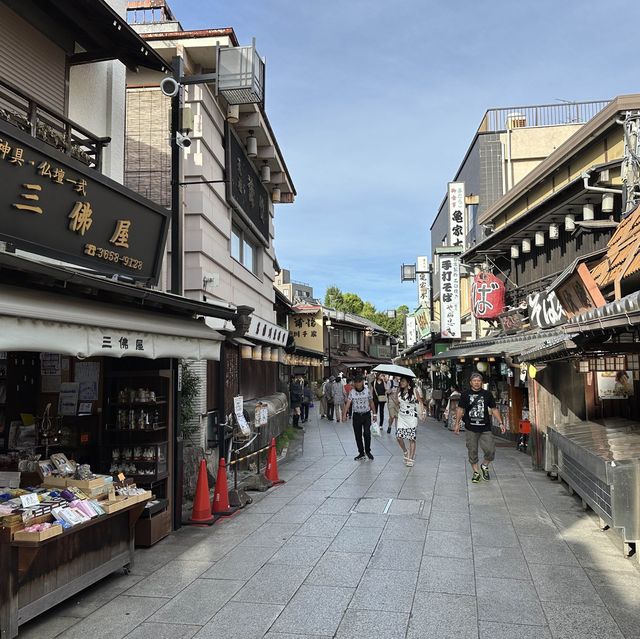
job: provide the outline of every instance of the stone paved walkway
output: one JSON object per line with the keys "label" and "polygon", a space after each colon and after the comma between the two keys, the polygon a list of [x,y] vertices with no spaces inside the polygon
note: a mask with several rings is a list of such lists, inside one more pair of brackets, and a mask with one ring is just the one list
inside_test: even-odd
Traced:
{"label": "stone paved walkway", "polygon": [[584,513],[577,498],[569,496],[562,486],[530,468],[529,458],[510,448],[499,448],[492,481],[471,485],[463,441],[433,421],[420,426],[416,466],[406,469],[392,434],[373,441],[374,462],[353,462],[355,450],[350,424],[329,423],[313,415],[305,433],[304,455],[279,468],[287,483],[260,496],[241,513],[209,529],[184,528],[152,549],[138,551],[134,574],[113,576],[21,629],[20,637],[78,639],[185,639],[189,638],[296,639],[312,638],[447,639],[640,638],[640,573],[633,562],[624,559],[592,514]]}

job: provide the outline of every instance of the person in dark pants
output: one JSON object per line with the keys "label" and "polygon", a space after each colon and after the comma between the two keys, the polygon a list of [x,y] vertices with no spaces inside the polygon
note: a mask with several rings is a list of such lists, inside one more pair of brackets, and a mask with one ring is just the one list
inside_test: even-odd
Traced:
{"label": "person in dark pants", "polygon": [[[387,389],[384,377],[382,374],[378,374],[373,385],[373,401],[379,414],[379,425],[382,430],[384,424],[385,407],[387,402]],[[390,433],[390,426],[388,431]]]}
{"label": "person in dark pants", "polygon": [[334,420],[334,412],[333,389],[333,385],[335,381],[335,377],[331,375],[327,384],[325,392],[325,396],[327,401],[327,418],[330,422]]}
{"label": "person in dark pants", "polygon": [[303,390],[303,399],[301,409],[301,422],[305,424],[308,420],[309,414],[309,410],[312,399],[312,394],[309,382],[305,380]]}
{"label": "person in dark pants", "polygon": [[296,376],[291,380],[289,389],[290,397],[290,406],[291,410],[293,427],[297,429],[302,429],[303,427],[299,425],[299,422],[303,397],[303,387],[301,382]]}
{"label": "person in dark pants", "polygon": [[345,422],[347,413],[351,407],[353,413],[352,420],[355,439],[358,450],[358,455],[353,459],[357,461],[365,459],[365,455],[371,460],[375,459],[371,452],[371,421],[377,421],[376,411],[371,392],[369,389],[364,387],[364,378],[361,376],[356,376],[354,380],[354,387],[350,392],[343,409],[343,418]]}

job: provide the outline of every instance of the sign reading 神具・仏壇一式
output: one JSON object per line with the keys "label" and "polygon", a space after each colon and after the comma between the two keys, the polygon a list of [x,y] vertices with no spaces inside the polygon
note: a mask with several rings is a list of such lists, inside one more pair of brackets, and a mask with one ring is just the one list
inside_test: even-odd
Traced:
{"label": "sign reading \u795e\u5177\u30fb\u4ecf\u58c7\u4e00\u5f0f", "polygon": [[156,281],[159,275],[170,216],[169,212],[92,169],[6,123],[0,122],[0,239],[28,252],[57,259],[111,275],[120,274],[141,280]]}

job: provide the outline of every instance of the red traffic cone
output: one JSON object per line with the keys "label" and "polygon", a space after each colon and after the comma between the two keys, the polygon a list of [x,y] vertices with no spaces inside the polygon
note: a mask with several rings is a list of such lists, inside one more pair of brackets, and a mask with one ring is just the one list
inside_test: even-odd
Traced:
{"label": "red traffic cone", "polygon": [[191,518],[183,523],[194,525],[210,525],[214,523],[214,518],[212,515],[209,499],[209,488],[208,484],[206,463],[203,458],[200,463],[195,495],[193,505]]}
{"label": "red traffic cone", "polygon": [[274,485],[284,483],[284,481],[279,478],[277,466],[277,462],[276,445],[275,438],[272,438],[268,455],[267,464],[265,472],[265,477],[273,483]]}
{"label": "red traffic cone", "polygon": [[218,470],[213,500],[212,499],[211,509],[214,515],[229,515],[235,512],[236,509],[231,507],[229,501],[228,488],[225,459],[221,458],[219,462]]}

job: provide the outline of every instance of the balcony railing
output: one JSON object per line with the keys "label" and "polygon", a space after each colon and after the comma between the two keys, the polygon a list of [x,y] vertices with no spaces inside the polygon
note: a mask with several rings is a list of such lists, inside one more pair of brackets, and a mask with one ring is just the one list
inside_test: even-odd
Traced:
{"label": "balcony railing", "polygon": [[112,138],[101,138],[94,135],[82,127],[63,116],[39,104],[32,98],[10,83],[0,79],[0,120],[3,120],[88,166],[99,171],[101,167],[103,150],[109,143]]}
{"label": "balcony railing", "polygon": [[566,103],[510,107],[495,109],[491,109],[487,111],[479,128],[479,132],[484,133],[502,131],[509,129],[564,125],[573,124],[584,124],[592,118],[609,104],[609,100],[603,101],[569,102]]}

